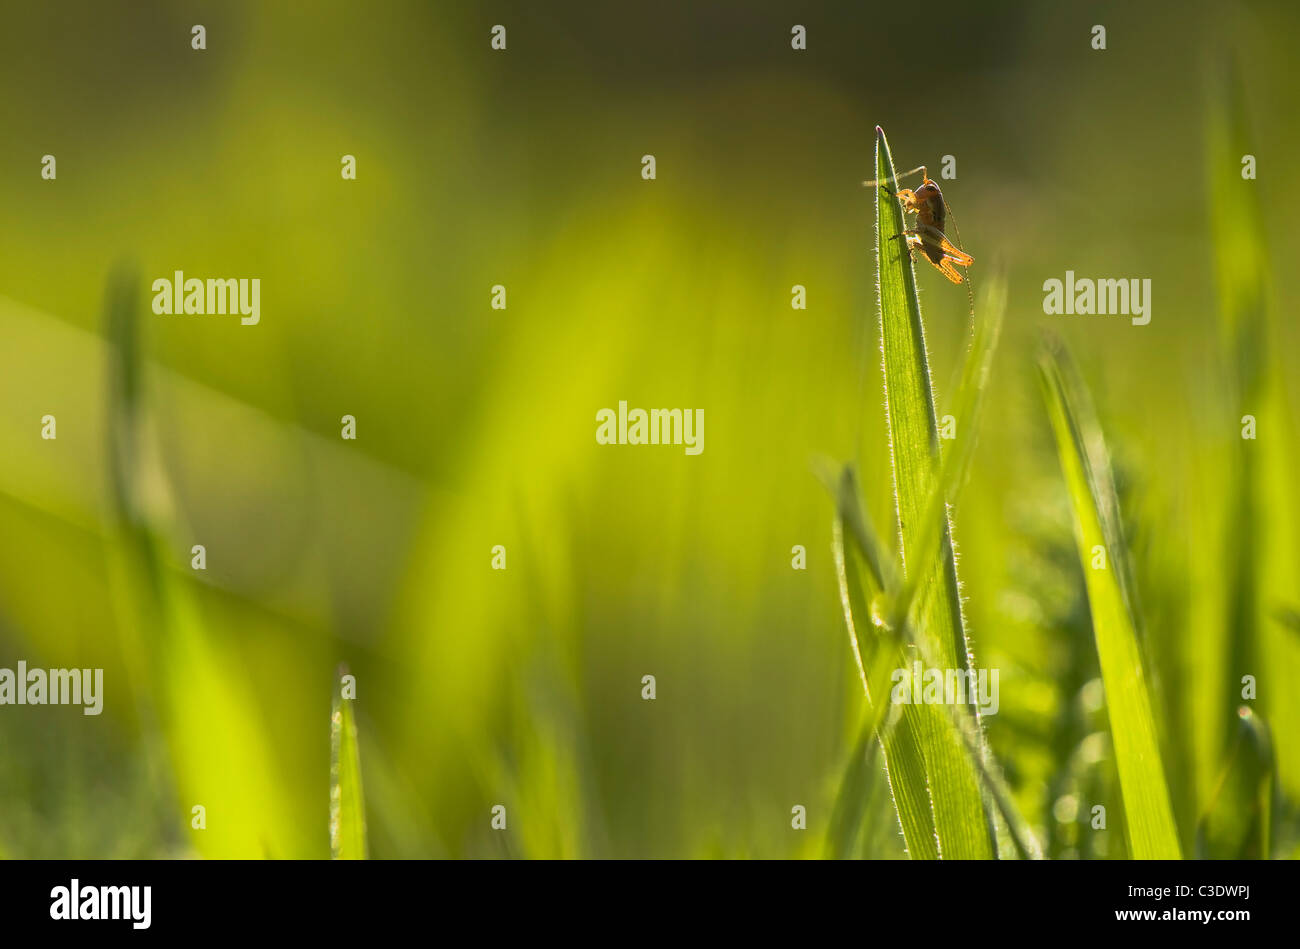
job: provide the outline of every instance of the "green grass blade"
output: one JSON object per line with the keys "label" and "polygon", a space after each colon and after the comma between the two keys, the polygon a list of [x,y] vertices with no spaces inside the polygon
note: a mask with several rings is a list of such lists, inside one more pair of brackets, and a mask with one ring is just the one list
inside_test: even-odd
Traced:
{"label": "green grass blade", "polygon": [[897,582],[896,572],[888,550],[880,540],[861,503],[857,479],[852,467],[845,466],[836,488],[832,489],[840,518],[851,534],[860,553],[864,560],[877,593],[894,588]]}
{"label": "green grass blade", "polygon": [[1259,183],[1241,178],[1241,156],[1250,150],[1251,137],[1246,126],[1245,98],[1237,70],[1229,65],[1215,85],[1208,114],[1207,165],[1211,170],[1209,177],[1209,206],[1215,279],[1222,338],[1232,359],[1232,381],[1243,404],[1251,404],[1258,396],[1266,363],[1267,303],[1270,285],[1265,218],[1259,195]]}
{"label": "green grass blade", "polygon": [[[367,859],[367,838],[358,741],[352,699],[342,697],[341,682],[336,687],[332,705],[331,720],[330,808],[329,821],[330,852],[332,859]],[[339,680],[347,673],[346,667],[340,667]]]}
{"label": "green grass blade", "polygon": [[879,744],[869,724],[865,720],[859,731],[839,784],[828,825],[824,846],[825,856],[830,859],[844,859],[854,856],[862,832],[862,822],[871,802],[872,772],[877,765],[876,752]]}
{"label": "green grass blade", "polygon": [[[923,325],[912,260],[904,239],[897,237],[905,228],[903,210],[896,196],[876,188],[877,266],[886,406],[901,549],[905,564],[919,539],[928,503],[939,482],[939,439]],[[912,719],[924,754],[934,808],[934,820],[942,856],[957,858],[993,858],[996,845],[974,767],[967,750],[944,720],[946,713],[927,705],[904,707],[903,720]],[[967,669],[969,662],[950,527],[945,516],[939,556],[915,566],[923,578],[918,601],[919,625],[935,639],[935,659],[942,668]],[[884,133],[877,128],[876,179],[896,190],[895,170]]]}
{"label": "green grass blade", "polygon": [[[954,405],[957,437],[951,448],[944,453],[938,480],[925,509],[918,534],[919,540],[910,555],[914,564],[923,564],[938,555],[949,508],[955,504],[973,455],[986,388],[1006,309],[1006,284],[1000,277],[991,282],[980,307],[986,318],[975,325],[970,348],[963,365]],[[967,706],[951,706],[950,723],[977,767],[982,784],[1002,821],[1020,859],[1042,859],[1043,853],[1030,827],[1018,809],[974,715]],[[905,639],[922,652],[926,666],[932,666],[934,645],[924,631],[915,629],[908,618],[924,572],[910,568],[905,582],[890,606],[890,627],[903,631]]]}
{"label": "green grass blade", "polygon": [[[1285,649],[1264,619],[1278,592],[1294,589],[1297,550],[1295,537],[1278,526],[1297,523],[1300,512],[1295,500],[1294,473],[1298,460],[1295,420],[1286,396],[1284,365],[1277,358],[1279,335],[1270,303],[1273,293],[1268,241],[1269,209],[1264,205],[1258,180],[1242,178],[1241,157],[1253,149],[1245,90],[1236,64],[1230,61],[1211,72],[1211,96],[1207,113],[1207,160],[1212,244],[1222,346],[1226,367],[1228,425],[1249,414],[1268,435],[1257,441],[1237,438],[1224,490],[1221,560],[1225,579],[1221,625],[1227,644],[1213,646],[1225,655],[1227,665],[1218,678],[1225,686],[1217,701],[1217,728],[1206,736],[1218,742],[1201,753],[1217,762],[1234,752],[1242,724],[1238,717],[1242,676],[1256,676],[1262,701],[1256,706],[1277,722],[1293,720],[1300,705],[1275,670],[1285,667]],[[1208,842],[1208,857],[1239,857],[1242,838],[1251,835],[1254,787],[1244,775],[1215,785],[1216,815]]]}
{"label": "green grass blade", "polygon": [[[954,506],[973,454],[985,391],[1006,308],[1006,284],[999,278],[990,284],[981,309],[988,316],[975,326],[971,346],[963,365],[954,403],[957,438],[951,449],[944,454],[940,476],[926,507],[917,545],[911,553],[914,563],[923,563],[937,555],[950,504]],[[950,724],[977,766],[983,787],[1002,818],[1017,855],[1023,859],[1042,859],[1043,853],[1027,821],[1021,815],[982,734],[978,722],[966,706],[950,706]],[[890,605],[890,628],[901,630],[906,641],[919,650],[927,666],[934,666],[932,641],[920,630],[914,629],[909,617],[922,572],[913,569]]]}
{"label": "green grass blade", "polygon": [[[936,859],[939,854],[932,816],[932,807],[924,760],[911,720],[904,713],[892,728],[885,722],[891,706],[888,701],[890,674],[901,662],[897,638],[872,626],[864,588],[860,583],[854,551],[844,543],[844,520],[837,514],[833,532],[833,554],[846,624],[850,635],[869,707],[862,726],[866,733],[879,735],[884,754],[890,789],[908,852],[915,859]],[[841,797],[860,797],[865,791],[866,772],[855,775],[851,769],[845,782],[861,783],[856,787],[841,786]]]}
{"label": "green grass blade", "polygon": [[1276,763],[1271,734],[1266,722],[1249,708],[1243,706],[1239,711],[1248,764],[1243,769],[1253,781],[1254,794],[1251,807],[1253,828],[1256,832],[1250,838],[1252,842],[1243,853],[1243,857],[1270,859],[1272,855],[1273,813],[1277,789]]}
{"label": "green grass blade", "polygon": [[[1075,518],[1076,538],[1083,569],[1107,703],[1116,763],[1120,780],[1130,852],[1137,859],[1182,857],[1159,748],[1156,728],[1125,574],[1128,564],[1118,515],[1119,507],[1109,464],[1109,457],[1087,393],[1062,347],[1048,347],[1039,362],[1045,397]],[[1100,545],[1106,552],[1105,569],[1093,569],[1094,549]]]}
{"label": "green grass blade", "polygon": [[981,781],[1003,821],[1019,859],[1044,859],[1042,849],[1028,822],[1021,814],[1012,793],[985,742],[974,717],[965,705],[954,703],[943,706],[949,711],[952,728],[961,740],[978,769]]}
{"label": "green grass blade", "polygon": [[[216,858],[249,858],[287,850],[293,837],[292,811],[248,680],[227,642],[206,625],[192,586],[177,573],[167,538],[175,519],[173,495],[150,419],[140,333],[140,279],[132,269],[118,268],[107,292],[105,320],[109,341],[108,455],[114,543],[109,546],[108,566],[113,582],[134,688],[148,691],[156,710],[189,839],[200,855]],[[200,831],[189,824],[193,805],[205,807],[206,827]]]}
{"label": "green grass blade", "polygon": [[[946,705],[953,734],[962,742],[978,771],[982,784],[1003,820],[1012,843],[1020,859],[1043,859],[1042,850],[1028,823],[1020,813],[1012,794],[989,750],[975,718],[966,706],[958,704]],[[907,608],[896,611],[901,614],[897,628],[902,632],[904,641],[917,650],[925,666],[935,667],[929,638],[917,634],[909,617]],[[877,728],[882,718],[873,711],[867,717],[865,728]],[[909,591],[905,587],[895,602],[905,602]],[[842,544],[842,528],[837,524],[836,544]],[[850,619],[850,633],[854,632]],[[868,678],[864,672],[864,686]],[[896,648],[893,654],[899,656]]]}
{"label": "green grass blade", "polygon": [[[1005,297],[1000,286],[992,296],[1002,298],[994,308],[994,322],[977,332],[959,390],[959,432],[967,433],[944,459],[942,481],[929,507],[925,550],[932,550],[941,535],[940,526],[947,510],[937,502],[945,497],[953,501],[965,466],[971,454],[983,388],[997,337]],[[857,529],[847,532],[869,564],[883,547],[873,533],[857,500],[856,481],[846,467],[838,489],[839,515],[835,525],[834,553],[847,622],[867,695],[880,694],[900,654],[895,644],[888,667],[867,674],[862,656],[866,651],[859,641],[852,614],[862,616],[868,610],[860,594],[854,595],[855,579],[845,567],[844,524],[858,524]],[[1042,859],[1042,849],[1027,821],[1023,818],[971,712],[963,705],[948,706],[951,726],[978,768],[980,779],[1005,823],[1011,841],[1020,859]],[[868,788],[862,743],[884,720],[872,707],[865,718],[856,750],[849,764],[832,814],[829,855],[844,856],[856,838],[857,824]],[[927,666],[934,665],[929,638],[917,634],[910,621],[908,605],[917,585],[908,582],[890,605],[893,617],[887,628],[901,630],[902,639],[917,649]],[[880,572],[873,571],[873,578],[879,583]],[[876,629],[876,636],[883,639],[884,631]]]}
{"label": "green grass blade", "polygon": [[[1269,859],[1271,855],[1274,800],[1276,793],[1276,767],[1270,732],[1263,718],[1244,705],[1237,712],[1238,721],[1222,768],[1208,806],[1198,825],[1198,856],[1212,858],[1221,855],[1230,859]],[[1224,841],[1231,841],[1231,847],[1224,847]]]}
{"label": "green grass blade", "polygon": [[[975,718],[964,705],[947,705],[950,727],[966,749],[989,796],[1003,818],[1012,843],[1020,859],[1040,859],[1044,856],[1037,839],[1016,805],[1011,792],[986,745]],[[867,626],[867,621],[855,623],[854,616],[865,616],[869,610],[861,593],[855,593],[857,583],[844,542],[844,511],[835,521],[833,551],[845,614],[866,696],[885,694],[890,674],[901,659],[897,636],[888,639],[894,646],[886,653],[877,646],[874,654],[864,647],[857,631]],[[836,799],[827,844],[828,856],[846,856],[855,841],[869,783],[862,743],[884,725],[888,709],[870,703],[859,736]],[[896,760],[894,771],[912,774],[918,782],[925,777],[918,746],[910,728],[896,736],[885,727],[883,742]],[[913,794],[913,800],[921,802],[907,820],[899,811],[905,838],[922,836],[926,830],[933,832],[929,811],[922,808],[927,795]],[[900,637],[918,651],[927,667],[934,665],[928,640],[917,636],[904,609]],[[879,549],[879,544],[871,534],[862,539],[851,533],[855,542],[869,549]],[[888,634],[878,628],[874,631],[878,641],[885,641]],[[851,471],[846,469],[843,484],[852,485]],[[919,849],[909,846],[909,851],[919,856]],[[841,492],[841,499],[853,497],[846,492]],[[866,528],[864,517],[857,521]]]}
{"label": "green grass blade", "polygon": [[1006,304],[1005,284],[999,279],[990,284],[985,310],[990,316],[976,327],[970,351],[964,364],[956,398],[955,426],[957,437],[952,448],[944,453],[939,475],[935,482],[916,531],[914,544],[908,554],[909,561],[905,581],[891,605],[891,626],[900,629],[927,574],[919,566],[940,555],[948,524],[948,508],[956,503],[957,494],[965,479],[974,450],[985,390],[998,340]]}

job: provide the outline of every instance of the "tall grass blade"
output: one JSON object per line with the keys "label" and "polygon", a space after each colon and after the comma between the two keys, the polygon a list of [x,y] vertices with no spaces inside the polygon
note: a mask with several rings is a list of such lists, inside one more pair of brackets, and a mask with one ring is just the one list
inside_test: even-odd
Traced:
{"label": "tall grass blade", "polygon": [[[906,227],[901,203],[890,192],[897,190],[896,174],[884,132],[877,128],[876,178],[889,188],[876,188],[877,264],[885,395],[901,553],[911,572],[919,573],[918,624],[935,638],[935,660],[943,669],[970,669],[950,527],[945,514],[938,557],[917,563],[909,555],[920,539],[928,503],[939,483],[939,439],[924,332],[911,255],[901,234]],[[929,705],[905,705],[901,717],[912,722],[924,754],[941,855],[954,858],[991,858],[995,853],[995,840],[975,770],[966,748],[944,720],[946,713]]]}
{"label": "tall grass blade", "polygon": [[[1238,749],[1242,726],[1238,714],[1243,676],[1256,678],[1261,707],[1273,722],[1293,721],[1300,710],[1295,691],[1278,671],[1294,661],[1295,652],[1264,619],[1280,592],[1293,590],[1300,551],[1295,533],[1284,527],[1300,522],[1294,482],[1300,441],[1284,381],[1287,371],[1277,356],[1282,351],[1271,308],[1272,286],[1268,238],[1272,214],[1256,180],[1243,178],[1242,157],[1254,150],[1240,74],[1232,62],[1214,72],[1207,118],[1207,155],[1209,204],[1222,350],[1226,357],[1226,432],[1236,437],[1238,423],[1249,415],[1262,433],[1258,440],[1234,437],[1231,464],[1226,467],[1220,550],[1224,602],[1219,627],[1227,641],[1221,648],[1227,665],[1217,679],[1224,685],[1216,703],[1213,745],[1202,753],[1202,779]],[[1238,857],[1242,839],[1251,836],[1256,789],[1250,776],[1239,772],[1214,785],[1215,819],[1210,826],[1208,857]]]}
{"label": "tall grass blade", "polygon": [[[1088,394],[1061,344],[1049,340],[1039,364],[1046,402],[1075,519],[1076,539],[1083,569],[1111,727],[1111,734],[1124,805],[1130,853],[1137,859],[1182,857],[1160,753],[1156,726],[1141,657],[1118,502],[1107,452]],[[1100,547],[1105,553],[1104,569],[1092,567],[1102,562],[1095,550]]]}
{"label": "tall grass blade", "polygon": [[[954,404],[957,438],[951,449],[944,453],[940,475],[925,510],[913,555],[914,564],[923,564],[938,554],[949,507],[955,504],[973,454],[985,392],[1006,306],[1005,281],[994,279],[980,309],[987,317],[975,326],[971,347],[963,366]],[[966,705],[950,706],[951,725],[977,766],[984,787],[1002,818],[1019,858],[1040,860],[1043,852],[1026,820],[1022,817],[992,755],[977,722]],[[923,654],[925,666],[933,666],[933,645],[924,630],[915,630],[908,619],[923,570],[910,569],[900,592],[889,606],[891,612],[890,627],[904,631],[905,639]]]}

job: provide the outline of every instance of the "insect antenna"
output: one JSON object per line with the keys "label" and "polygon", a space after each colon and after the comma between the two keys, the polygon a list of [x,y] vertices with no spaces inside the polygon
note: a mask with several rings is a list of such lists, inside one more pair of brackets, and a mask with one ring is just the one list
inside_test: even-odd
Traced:
{"label": "insect antenna", "polygon": [[873,187],[889,183],[893,183],[919,173],[924,175],[927,167],[923,165],[903,173],[897,174],[891,179],[880,179],[864,181],[863,184],[866,187]]}
{"label": "insect antenna", "polygon": [[[960,237],[960,231],[956,219],[952,213],[951,208],[945,196],[944,202],[947,220],[951,225],[956,244],[959,249],[965,251],[964,245]],[[965,281],[968,297],[969,313],[972,330],[974,326],[974,293],[973,284],[970,274],[970,266],[966,266]]]}

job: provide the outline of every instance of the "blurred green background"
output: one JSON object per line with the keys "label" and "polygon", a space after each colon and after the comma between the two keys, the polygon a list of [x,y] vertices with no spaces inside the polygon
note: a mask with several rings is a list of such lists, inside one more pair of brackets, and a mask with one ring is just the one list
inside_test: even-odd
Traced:
{"label": "blurred green background", "polygon": [[[1300,517],[1295,499],[1297,290],[1293,283],[1300,89],[1292,74],[1300,7],[1266,3],[930,4],[533,4],[149,3],[4,3],[0,47],[0,577],[0,666],[104,667],[105,714],[53,707],[0,707],[0,856],[328,856],[329,707],[340,661],[354,672],[371,856],[818,856],[862,704],[830,562],[831,501],[812,473],[817,458],[856,463],[873,518],[887,526],[892,509],[879,361],[869,178],[877,123],[905,168],[956,155],[957,179],[942,183],[980,279],[1004,271],[1011,301],[970,483],[953,518],[976,661],[1001,670],[1001,709],[987,731],[1019,802],[1053,856],[1124,857],[1121,815],[1102,833],[1084,823],[1095,802],[1122,815],[1068,506],[1032,362],[1039,328],[1059,329],[1080,358],[1119,469],[1175,810],[1187,853],[1207,826],[1210,855],[1236,855],[1247,832],[1219,789],[1243,673],[1255,675],[1276,758],[1276,854],[1293,853],[1300,784],[1300,636],[1278,612],[1300,607]],[[1217,281],[1209,183],[1240,175],[1208,158],[1216,102],[1228,95],[1229,61],[1241,80],[1233,121],[1258,162],[1260,215],[1253,319],[1268,332],[1258,387],[1240,384],[1233,322]],[[113,408],[114,354],[128,349],[104,316],[111,273],[134,265],[141,376],[137,485],[157,555],[143,554],[115,489],[111,451],[135,431]],[[149,283],[178,269],[197,277],[260,277],[262,320],[151,314]],[[597,446],[594,414],[617,404],[704,409],[704,451]],[[1042,281],[1077,276],[1151,278],[1153,320],[1044,316]],[[967,342],[968,297],[927,267],[919,276],[940,413]],[[886,793],[872,801],[861,854],[903,854]],[[1261,430],[1245,462],[1238,417],[1254,408]],[[190,570],[191,545],[206,545],[208,570]],[[792,24],[807,26],[808,50],[790,49]],[[57,416],[58,440],[40,439],[42,415]],[[42,155],[57,156],[57,181],[40,179]],[[342,155],[357,156],[357,181],[340,179]],[[193,23],[207,26],[207,50],[190,49]],[[488,48],[496,23],[508,28],[506,52]],[[507,286],[508,309],[490,309],[492,285]],[[793,805],[807,806],[808,831],[790,828]],[[510,813],[504,834],[488,824],[496,803]],[[807,287],[808,310],[790,308],[792,285]],[[342,415],[356,416],[357,441],[340,439]],[[808,548],[808,570],[791,570],[792,546]],[[1107,27],[1107,50],[1090,48],[1092,24]],[[192,805],[207,807],[207,830],[190,828]],[[495,544],[507,547],[508,569],[489,569]],[[640,178],[645,153],[657,156],[657,180]],[[657,700],[640,698],[645,674],[657,676]]]}

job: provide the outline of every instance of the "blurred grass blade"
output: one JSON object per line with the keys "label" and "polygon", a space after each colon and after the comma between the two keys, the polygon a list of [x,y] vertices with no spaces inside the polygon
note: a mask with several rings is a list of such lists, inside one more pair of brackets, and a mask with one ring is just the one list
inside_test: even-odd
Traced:
{"label": "blurred grass blade", "polygon": [[[876,251],[886,407],[901,550],[906,565],[910,551],[918,546],[927,504],[939,483],[939,439],[924,332],[912,260],[902,233],[906,226],[900,201],[882,187],[876,187]],[[912,720],[923,751],[934,810],[934,823],[942,856],[954,858],[992,858],[996,844],[974,767],[966,749],[944,720],[946,713],[928,704],[903,706],[902,720]],[[935,637],[935,661],[944,669],[968,670],[969,662],[950,527],[945,514],[938,557],[914,565],[921,591],[918,600],[919,626]],[[887,184],[889,192],[897,190],[895,170],[884,133],[877,128],[876,179]]]}
{"label": "blurred grass blade", "polygon": [[1277,792],[1275,758],[1270,733],[1264,720],[1247,707],[1238,708],[1238,722],[1208,806],[1198,825],[1198,856],[1213,858],[1218,855],[1233,859],[1269,859],[1271,855],[1274,801]]}
{"label": "blurred grass blade", "polygon": [[832,859],[845,859],[854,856],[862,833],[862,823],[871,803],[872,773],[877,766],[876,753],[879,743],[867,719],[872,712],[869,707],[859,730],[839,784],[828,825],[824,848],[826,857]]}
{"label": "blurred grass blade", "polygon": [[[1294,485],[1300,441],[1284,381],[1290,370],[1278,359],[1280,337],[1270,302],[1273,296],[1268,232],[1273,210],[1261,196],[1261,182],[1243,177],[1242,156],[1255,151],[1240,72],[1231,60],[1210,71],[1210,107],[1206,110],[1208,189],[1213,252],[1229,424],[1250,415],[1266,435],[1257,440],[1237,438],[1226,474],[1220,544],[1214,545],[1224,584],[1220,630],[1227,643],[1212,643],[1214,652],[1225,656],[1226,667],[1217,678],[1224,686],[1216,701],[1216,721],[1201,753],[1203,780],[1226,758],[1236,757],[1243,725],[1238,717],[1242,676],[1256,676],[1263,707],[1274,722],[1295,721],[1300,703],[1285,677],[1274,678],[1274,673],[1292,662],[1294,655],[1265,621],[1265,608],[1279,592],[1294,590],[1300,536],[1282,527],[1300,522]],[[1242,839],[1252,836],[1255,788],[1243,775],[1213,784],[1214,816],[1207,844],[1210,858],[1236,858],[1242,850]]]}
{"label": "blurred grass blade", "polygon": [[1233,357],[1232,379],[1242,404],[1253,403],[1258,395],[1265,363],[1266,309],[1270,283],[1265,221],[1259,197],[1259,183],[1241,177],[1241,157],[1250,150],[1241,80],[1234,65],[1228,65],[1218,76],[1211,94],[1211,106],[1206,110],[1208,131],[1209,206],[1220,329],[1227,353]]}
{"label": "blurred grass blade", "polygon": [[[868,705],[863,727],[866,733],[878,735],[882,744],[891,793],[909,855],[915,859],[935,859],[939,855],[932,815],[932,806],[923,757],[911,721],[904,715],[890,728],[885,721],[891,707],[888,700],[890,676],[901,660],[897,638],[873,626],[852,550],[845,545],[843,519],[837,514],[833,531],[833,553],[846,624],[851,638]],[[841,796],[865,794],[866,772],[855,774],[851,769],[845,780],[859,786],[841,788]]]}
{"label": "blurred grass blade", "polygon": [[959,703],[944,704],[949,711],[953,728],[960,738],[978,769],[981,781],[1003,821],[1017,856],[1022,859],[1043,859],[1043,852],[1029,824],[1020,813],[1011,791],[980,733],[976,722],[968,707]]}
{"label": "blurred grass blade", "polygon": [[347,667],[341,667],[333,698],[331,720],[330,808],[329,823],[330,851],[332,859],[367,859],[367,842],[364,801],[356,726],[352,699],[342,697],[342,677],[347,674]]}
{"label": "blurred grass blade", "polygon": [[166,535],[175,517],[171,489],[149,418],[139,332],[139,278],[132,269],[117,268],[108,287],[105,320],[109,342],[108,455],[117,542],[108,545],[108,563],[134,691],[154,697],[180,802],[169,802],[188,823],[192,806],[203,805],[208,825],[190,836],[193,845],[206,857],[247,858],[291,850],[292,811],[265,738],[266,732],[244,674],[228,645],[207,630],[192,590],[171,565]]}
{"label": "blurred grass blade", "polygon": [[1277,795],[1276,780],[1276,763],[1271,734],[1266,722],[1247,707],[1242,707],[1239,712],[1249,764],[1244,770],[1253,781],[1254,793],[1251,819],[1256,832],[1247,837],[1252,843],[1243,851],[1242,858],[1270,859],[1272,855],[1272,843],[1274,800]]}
{"label": "blurred grass blade", "polygon": [[861,503],[857,479],[852,466],[846,466],[832,491],[839,515],[844,525],[850,532],[868,568],[876,593],[893,589],[896,584],[896,575],[892,559],[887,549],[880,540]]}
{"label": "blurred grass blade", "polygon": [[[1163,767],[1134,618],[1123,577],[1126,559],[1118,515],[1119,507],[1106,450],[1087,392],[1060,344],[1048,341],[1039,363],[1046,401],[1074,514],[1077,543],[1085,580],[1105,692],[1131,855],[1137,859],[1180,858],[1181,852]],[[1105,549],[1106,568],[1093,570],[1094,547]]]}

